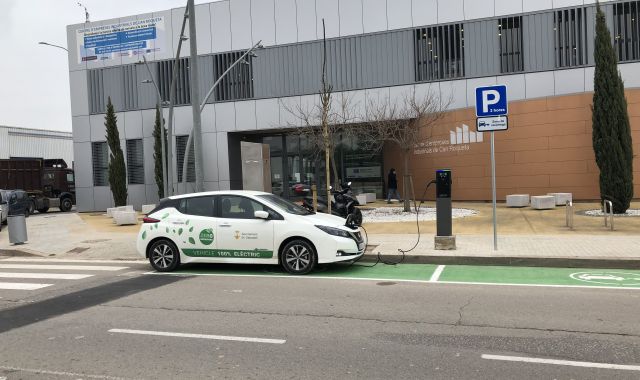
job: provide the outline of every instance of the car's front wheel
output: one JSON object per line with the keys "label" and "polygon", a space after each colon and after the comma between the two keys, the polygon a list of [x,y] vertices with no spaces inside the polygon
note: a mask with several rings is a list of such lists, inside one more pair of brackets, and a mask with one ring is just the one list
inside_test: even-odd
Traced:
{"label": "car's front wheel", "polygon": [[166,239],[162,239],[154,242],[149,248],[149,260],[152,267],[159,272],[169,272],[174,270],[180,265],[180,258],[178,249],[174,243]]}
{"label": "car's front wheel", "polygon": [[313,246],[305,240],[299,239],[291,241],[284,246],[281,256],[281,263],[283,267],[288,273],[299,275],[306,274],[313,270],[317,262],[316,252]]}

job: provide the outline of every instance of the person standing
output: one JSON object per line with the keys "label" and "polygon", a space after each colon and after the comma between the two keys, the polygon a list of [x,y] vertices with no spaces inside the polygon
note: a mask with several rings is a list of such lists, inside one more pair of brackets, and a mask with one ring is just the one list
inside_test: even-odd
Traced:
{"label": "person standing", "polygon": [[391,168],[390,172],[389,170],[387,185],[388,186],[387,203],[391,203],[391,200],[392,196],[393,196],[400,201],[401,201],[398,189],[397,177],[396,172],[394,168]]}

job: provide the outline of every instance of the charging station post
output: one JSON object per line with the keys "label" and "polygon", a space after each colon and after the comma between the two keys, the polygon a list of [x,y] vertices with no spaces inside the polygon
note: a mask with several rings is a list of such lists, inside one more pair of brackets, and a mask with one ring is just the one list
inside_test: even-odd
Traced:
{"label": "charging station post", "polygon": [[437,230],[435,238],[435,250],[456,250],[455,236],[452,235],[452,205],[451,196],[452,174],[450,169],[441,169],[436,171],[436,224]]}

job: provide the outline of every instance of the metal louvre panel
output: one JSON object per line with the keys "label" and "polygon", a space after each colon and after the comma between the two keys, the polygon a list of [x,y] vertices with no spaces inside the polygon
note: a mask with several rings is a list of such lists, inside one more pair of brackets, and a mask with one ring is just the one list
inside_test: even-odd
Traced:
{"label": "metal louvre panel", "polygon": [[[182,136],[176,136],[176,149],[177,157],[176,157],[178,172],[178,182],[182,182],[183,176],[183,171],[184,157],[188,138],[187,134]],[[195,182],[195,162],[193,152],[193,140],[192,142],[187,163],[187,182]]]}
{"label": "metal louvre panel", "polygon": [[135,139],[131,140],[127,140],[126,143],[127,167],[127,176],[129,184],[144,184],[144,166],[143,143],[143,139]]}
{"label": "metal louvre panel", "polygon": [[124,110],[124,100],[123,79],[122,67],[105,68],[103,72],[104,94],[104,98],[106,102],[110,96],[110,98],[116,112]]}
{"label": "metal louvre panel", "polygon": [[610,5],[612,12],[612,22],[613,20],[612,36],[618,60],[620,62],[635,60],[640,59],[640,29],[639,11],[638,8],[640,5],[638,1],[633,1],[629,2],[623,2]]}
{"label": "metal louvre panel", "polygon": [[[213,73],[212,56],[199,56],[198,59],[198,65],[200,84],[200,92],[199,97],[201,102],[204,101],[204,98],[210,89],[214,82],[213,77]],[[210,102],[213,96],[207,101]]]}
{"label": "metal louvre panel", "polygon": [[138,95],[137,91],[138,87],[137,71],[135,65],[122,66],[123,72],[124,103],[125,110],[133,110],[138,109]]}
{"label": "metal louvre panel", "polygon": [[108,150],[106,142],[92,142],[92,158],[93,178],[93,182],[94,186],[108,186]]}
{"label": "metal louvre panel", "polygon": [[[465,64],[463,55],[461,54],[463,41],[464,24],[449,24],[449,25],[417,29],[412,33],[414,41],[413,60],[417,74],[416,81],[428,81],[463,77]],[[405,43],[403,39],[398,43]],[[397,78],[397,80],[403,80],[403,78]]]}

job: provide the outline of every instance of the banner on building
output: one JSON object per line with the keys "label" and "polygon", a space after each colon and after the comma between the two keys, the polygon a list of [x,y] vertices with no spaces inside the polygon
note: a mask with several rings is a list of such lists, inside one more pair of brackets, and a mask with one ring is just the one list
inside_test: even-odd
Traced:
{"label": "banner on building", "polygon": [[161,52],[165,49],[166,43],[165,22],[164,17],[153,17],[141,20],[134,20],[116,24],[93,26],[77,30],[78,63],[114,59],[125,56],[133,56],[156,52]]}

